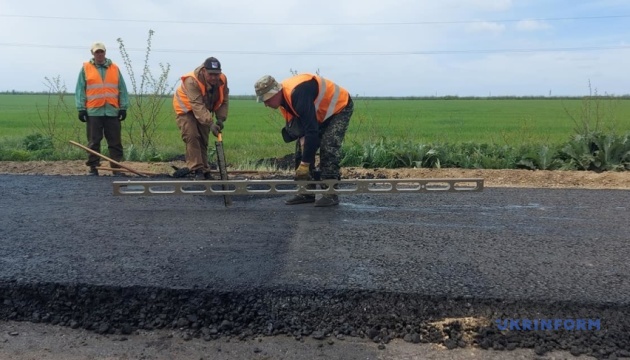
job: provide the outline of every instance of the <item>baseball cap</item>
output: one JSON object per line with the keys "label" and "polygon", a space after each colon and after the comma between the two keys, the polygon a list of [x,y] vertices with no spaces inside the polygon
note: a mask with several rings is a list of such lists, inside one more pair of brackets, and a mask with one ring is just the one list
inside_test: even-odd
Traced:
{"label": "baseball cap", "polygon": [[98,50],[101,50],[106,51],[106,49],[105,45],[101,42],[95,42],[91,47],[91,52],[93,53]]}
{"label": "baseball cap", "polygon": [[276,94],[281,91],[282,87],[273,77],[269,75],[265,75],[258,80],[254,85],[257,98],[257,102],[262,102],[266,101]]}
{"label": "baseball cap", "polygon": [[207,69],[209,73],[221,74],[221,65],[219,61],[219,60],[214,57],[208,57],[204,62],[203,66]]}

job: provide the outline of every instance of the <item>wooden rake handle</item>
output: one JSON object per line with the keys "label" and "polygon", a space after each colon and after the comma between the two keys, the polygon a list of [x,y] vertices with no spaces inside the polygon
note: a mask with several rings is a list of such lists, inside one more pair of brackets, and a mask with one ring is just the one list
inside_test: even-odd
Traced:
{"label": "wooden rake handle", "polygon": [[112,159],[101,154],[91,149],[76,142],[70,140],[69,142],[73,145],[74,145],[81,148],[86,151],[92,154],[100,157],[110,162],[111,163],[121,167],[122,168],[127,170],[130,172],[142,177],[148,177],[148,176],[137,171]]}

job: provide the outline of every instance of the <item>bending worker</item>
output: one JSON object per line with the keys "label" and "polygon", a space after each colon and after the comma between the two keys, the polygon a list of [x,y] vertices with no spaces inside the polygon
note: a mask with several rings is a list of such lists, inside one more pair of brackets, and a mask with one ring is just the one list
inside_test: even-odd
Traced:
{"label": "bending worker", "polygon": [[[286,126],[281,130],[285,142],[296,141],[296,167],[295,180],[312,180],[316,152],[319,148],[321,179],[340,179],[341,148],[353,109],[353,103],[348,91],[329,80],[317,75],[307,74],[301,74],[289,78],[279,83],[271,75],[265,75],[254,84],[258,102],[264,102],[265,106],[275,109],[279,109],[286,121]],[[323,194],[321,198],[316,201],[314,194],[298,194],[284,203],[288,205],[314,202],[316,206],[333,206],[339,204],[338,194]]]}
{"label": "bending worker", "polygon": [[[182,139],[186,145],[186,165],[189,170],[194,173],[197,180],[212,179],[208,162],[208,148],[210,131],[216,138],[222,130],[228,114],[229,90],[226,76],[222,72],[220,63],[214,56],[206,59],[202,65],[181,77],[181,84],[176,91],[173,98],[173,106],[177,115],[176,120],[181,133]],[[216,122],[213,122],[213,113],[216,117]]]}

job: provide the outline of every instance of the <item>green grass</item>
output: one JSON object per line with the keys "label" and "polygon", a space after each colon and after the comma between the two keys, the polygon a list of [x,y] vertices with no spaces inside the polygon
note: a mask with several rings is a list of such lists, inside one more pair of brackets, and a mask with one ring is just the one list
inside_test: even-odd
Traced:
{"label": "green grass", "polygon": [[[575,116],[580,114],[583,100],[544,100],[386,100],[358,101],[353,119],[356,120],[351,127],[350,134],[355,133],[359,142],[380,133],[389,140],[397,139],[433,143],[437,142],[450,143],[463,143],[467,142],[518,145],[527,143],[554,144],[565,142],[574,132],[575,125],[567,113],[566,109]],[[617,119],[608,119],[608,126],[627,130],[630,129],[630,100],[616,100]]]}
{"label": "green grass", "polygon": [[[585,115],[585,101],[581,99],[433,99],[424,100],[355,99],[355,110],[346,138],[346,145],[372,143],[382,140],[397,142],[461,144],[471,142],[479,144],[509,145],[515,147],[525,145],[557,145],[567,142],[575,133],[576,124],[567,113],[580,121]],[[227,159],[232,163],[245,163],[264,158],[279,157],[293,152],[294,143],[284,144],[280,134],[284,121],[278,113],[253,100],[232,99],[224,133],[224,145]],[[58,100],[55,96],[0,94],[0,150],[18,146],[26,136],[41,132],[52,112],[48,110],[48,104],[55,105]],[[166,157],[185,153],[169,98],[165,102],[161,117],[158,152]],[[600,100],[608,109],[596,116],[602,130],[626,132],[630,129],[630,99]],[[60,110],[54,124],[55,134],[66,143],[69,139],[85,143],[84,126],[76,117],[73,95],[64,95],[69,111]],[[65,144],[67,157],[82,159],[84,154],[70,144]],[[124,123],[123,131],[134,121],[131,116]]]}

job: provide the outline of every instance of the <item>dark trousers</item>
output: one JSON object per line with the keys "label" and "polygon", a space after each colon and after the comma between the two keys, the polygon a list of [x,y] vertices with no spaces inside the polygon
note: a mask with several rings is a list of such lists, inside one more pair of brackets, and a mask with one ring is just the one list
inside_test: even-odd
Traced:
{"label": "dark trousers", "polygon": [[[343,110],[329,118],[321,124],[319,129],[320,145],[319,151],[320,157],[319,167],[321,172],[321,179],[340,179],[341,149],[348,125],[353,112],[353,102],[350,98],[349,102]],[[296,162],[296,168],[300,164],[303,150],[299,139],[297,140],[295,156]],[[313,170],[314,164],[311,164],[311,171]]]}
{"label": "dark trousers", "polygon": [[[116,117],[98,116],[88,116],[86,129],[87,131],[88,148],[99,153],[101,149],[101,142],[104,136],[108,145],[109,157],[113,160],[120,162],[123,158],[123,151],[120,120]],[[93,154],[89,154],[86,165],[92,167],[96,167],[100,165],[101,158]]]}

